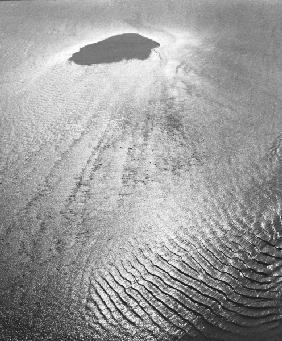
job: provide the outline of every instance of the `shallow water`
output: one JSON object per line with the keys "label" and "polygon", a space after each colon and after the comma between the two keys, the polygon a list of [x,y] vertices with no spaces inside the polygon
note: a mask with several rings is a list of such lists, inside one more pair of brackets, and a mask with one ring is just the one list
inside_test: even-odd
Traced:
{"label": "shallow water", "polygon": [[72,57],[68,59],[79,65],[88,65],[109,63],[118,62],[123,60],[127,60],[134,59],[144,60],[148,58],[150,54],[152,49],[160,46],[160,44],[152,40],[135,33],[124,33],[126,34],[116,35],[108,38],[102,41],[92,44],[87,45],[72,55]]}
{"label": "shallow water", "polygon": [[[1,61],[0,80],[0,341],[53,340],[137,341],[164,340],[280,341],[282,333],[282,114],[282,7],[265,1],[212,0],[168,1],[135,0],[122,1],[65,0],[61,1],[26,1],[0,2]],[[160,46],[148,59],[83,67],[67,60],[85,46],[118,35],[136,31],[145,37],[153,38]],[[107,46],[107,59],[118,54]],[[123,58],[135,49],[122,47]]]}

